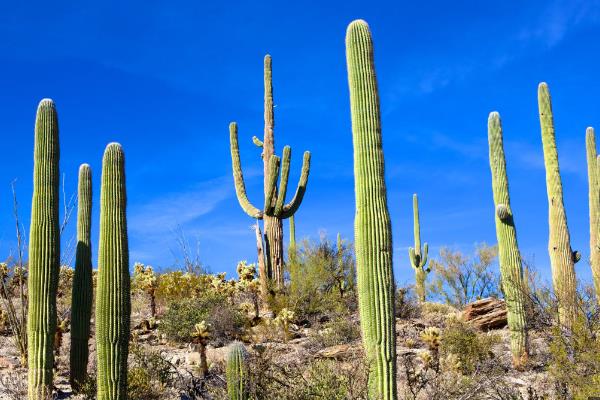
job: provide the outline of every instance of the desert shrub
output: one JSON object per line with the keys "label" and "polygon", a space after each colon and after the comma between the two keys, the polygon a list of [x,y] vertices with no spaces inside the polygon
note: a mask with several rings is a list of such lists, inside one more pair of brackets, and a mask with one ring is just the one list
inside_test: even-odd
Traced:
{"label": "desert shrub", "polygon": [[340,239],[336,245],[326,239],[322,239],[319,243],[312,243],[306,240],[296,252],[295,262],[288,266],[290,278],[290,282],[287,292],[287,296],[280,296],[271,307],[276,312],[283,307],[293,310],[298,319],[310,319],[323,314],[331,315],[350,312],[356,310],[355,279],[354,259],[351,247],[344,241]]}
{"label": "desert shrub", "polygon": [[322,347],[326,347],[349,343],[354,341],[360,337],[360,328],[358,323],[347,317],[338,317],[336,319],[326,322],[313,338],[315,343]]}
{"label": "desert shrub", "polygon": [[440,349],[440,356],[445,360],[445,368],[459,371],[465,375],[472,374],[478,367],[483,362],[493,357],[492,348],[499,340],[496,335],[486,334],[480,334],[473,328],[455,317],[448,320],[446,327],[441,334]]}
{"label": "desert shrub", "polygon": [[192,342],[195,325],[205,321],[211,326],[211,343],[220,344],[239,338],[243,331],[246,321],[244,315],[235,308],[230,306],[225,296],[212,291],[207,291],[202,297],[173,301],[162,318],[159,328],[169,339],[178,342]]}
{"label": "desert shrub", "polygon": [[149,370],[143,367],[130,367],[128,370],[127,382],[128,380],[128,398],[131,400],[151,400],[160,398],[160,393],[157,393],[151,382]]}
{"label": "desert shrub", "polygon": [[485,244],[477,245],[475,254],[471,256],[465,256],[460,252],[445,248],[441,248],[439,258],[430,261],[430,266],[433,273],[433,278],[429,288],[431,293],[456,308],[461,308],[475,300],[492,296],[499,296],[499,275],[494,268],[497,257],[497,246],[489,246]]}
{"label": "desert shrub", "polygon": [[395,314],[397,318],[407,319],[411,318],[415,318],[419,316],[421,311],[421,305],[417,299],[415,295],[414,291],[412,287],[401,287],[396,290],[395,303]]}

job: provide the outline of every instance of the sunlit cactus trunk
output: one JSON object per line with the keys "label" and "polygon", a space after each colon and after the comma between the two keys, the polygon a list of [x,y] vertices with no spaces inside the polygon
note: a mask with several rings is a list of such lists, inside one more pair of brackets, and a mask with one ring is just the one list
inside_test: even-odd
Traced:
{"label": "sunlit cactus trunk", "polygon": [[101,192],[100,231],[96,304],[96,341],[98,365],[97,388],[97,400],[124,400],[127,395],[127,363],[130,326],[130,289],[129,256],[126,214],[126,192],[123,150],[119,144],[111,143],[106,148],[103,160]]}
{"label": "sunlit cactus trunk", "polygon": [[226,373],[228,398],[231,400],[248,400],[249,398],[248,376],[247,353],[242,343],[235,343],[231,346],[226,363]]}
{"label": "sunlit cactus trunk", "polygon": [[586,147],[588,174],[589,196],[590,241],[590,261],[594,285],[596,293],[596,298],[600,305],[600,245],[599,241],[600,217],[600,187],[598,179],[597,156],[595,133],[593,127],[588,127],[586,131]]}
{"label": "sunlit cactus trunk", "polygon": [[[284,147],[281,159],[275,155],[274,140],[274,125],[272,71],[271,57],[267,55],[264,60],[264,135],[263,140],[253,137],[254,144],[262,150],[261,156],[263,161],[264,181],[264,194],[265,200],[263,208],[259,209],[250,202],[246,193],[239,152],[237,125],[234,121],[230,125],[230,141],[233,173],[237,197],[241,207],[251,217],[264,220],[264,236],[265,268],[266,274],[260,274],[261,287],[270,287],[277,291],[283,289],[284,278],[283,233],[282,219],[290,218],[297,211],[303,199],[307,184],[310,167],[310,152],[305,152],[302,167],[300,179],[294,196],[289,203],[285,203],[289,175],[291,156],[291,149],[288,145]],[[279,170],[281,174],[277,185]]]}
{"label": "sunlit cactus trunk", "polygon": [[577,313],[577,284],[574,263],[579,260],[580,254],[572,250],[570,243],[570,237],[563,200],[563,192],[556,146],[554,125],[550,95],[547,83],[539,83],[538,97],[540,121],[546,174],[546,179],[549,209],[549,251],[552,270],[552,278],[554,290],[559,304],[559,316],[561,323],[567,327],[571,325]]}
{"label": "sunlit cactus trunk", "polygon": [[92,198],[92,178],[91,167],[87,164],[82,164],[79,170],[77,228],[77,243],[75,269],[73,281],[71,317],[70,377],[70,383],[74,391],[78,391],[87,378],[87,369],[89,352],[88,341],[90,334],[90,324],[93,295],[93,283],[91,253],[91,220]]}
{"label": "sunlit cactus trunk", "polygon": [[518,248],[516,231],[510,201],[503,142],[503,137],[500,117],[497,112],[492,112],[489,116],[488,125],[489,155],[494,199],[496,232],[499,250],[499,259],[503,292],[506,300],[508,315],[508,322],[513,363],[514,367],[521,368],[526,364],[528,355],[528,340],[526,315],[527,289],[524,282],[521,256]]}
{"label": "sunlit cactus trunk", "polygon": [[355,195],[356,199],[355,236],[357,279],[362,336],[366,355],[370,364],[369,387],[371,398],[383,400],[393,400],[397,399],[396,386],[396,357],[394,303],[394,280],[392,266],[392,238],[384,175],[384,162],[381,133],[379,101],[373,56],[373,45],[368,25],[363,20],[356,20],[349,25],[346,37],[346,44],[354,152]]}
{"label": "sunlit cactus trunk", "polygon": [[414,216],[413,220],[414,228],[414,234],[415,248],[409,248],[409,257],[411,265],[415,272],[415,290],[419,301],[424,302],[426,299],[426,288],[425,283],[427,275],[430,271],[430,269],[426,267],[428,255],[428,245],[426,242],[421,249],[421,247],[418,199],[417,194],[413,194],[413,212]]}
{"label": "sunlit cactus trunk", "polygon": [[28,338],[28,399],[33,400],[45,400],[51,395],[53,382],[53,365],[54,361],[53,344],[57,321],[56,301],[60,259],[59,196],[59,135],[57,114],[53,100],[45,99],[39,103],[36,117],[34,155],[34,177],[29,247],[28,308],[27,334]]}

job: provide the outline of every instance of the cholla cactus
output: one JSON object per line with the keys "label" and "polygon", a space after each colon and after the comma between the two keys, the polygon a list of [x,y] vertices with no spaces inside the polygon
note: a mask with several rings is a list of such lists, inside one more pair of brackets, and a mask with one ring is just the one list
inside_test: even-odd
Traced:
{"label": "cholla cactus", "polygon": [[286,308],[283,308],[279,313],[275,319],[275,322],[282,328],[283,334],[284,343],[287,343],[289,336],[289,326],[295,317],[295,312]]}
{"label": "cholla cactus", "polygon": [[256,277],[256,264],[249,264],[245,261],[238,262],[237,268],[238,278],[237,287],[239,291],[247,295],[250,299],[252,303],[252,308],[254,311],[255,319],[259,319],[259,300],[261,289],[259,280]]}
{"label": "cholla cactus", "polygon": [[422,332],[420,336],[423,341],[427,345],[430,350],[434,349],[438,349],[440,345],[441,336],[441,332],[439,328],[435,327],[428,327]]}
{"label": "cholla cactus", "polygon": [[210,325],[206,321],[202,321],[195,325],[194,331],[192,334],[195,343],[199,345],[200,361],[200,367],[201,373],[205,376],[208,372],[208,367],[206,355],[206,347],[209,341],[210,337],[211,329]]}
{"label": "cholla cactus", "polygon": [[156,290],[158,286],[158,277],[154,272],[152,266],[145,266],[137,261],[134,266],[134,272],[132,284],[132,288],[137,291],[140,291],[145,293],[149,296],[151,317],[154,318],[156,315]]}

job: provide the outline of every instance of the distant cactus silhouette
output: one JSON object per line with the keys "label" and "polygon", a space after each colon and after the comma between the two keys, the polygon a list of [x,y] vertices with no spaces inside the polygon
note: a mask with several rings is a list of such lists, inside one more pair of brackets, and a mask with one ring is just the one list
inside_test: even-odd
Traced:
{"label": "distant cactus silhouette", "polygon": [[34,163],[34,178],[29,247],[28,310],[27,330],[28,342],[28,399],[33,400],[45,400],[51,395],[53,382],[53,366],[54,360],[53,345],[57,322],[56,300],[59,274],[60,254],[59,201],[59,140],[58,119],[54,101],[44,98],[38,105],[35,128]]}
{"label": "distant cactus silhouette", "polygon": [[98,281],[96,301],[96,342],[98,363],[97,396],[98,400],[124,400],[127,395],[127,364],[130,329],[130,314],[131,310],[130,293],[129,256],[126,213],[126,191],[123,150],[118,143],[110,143],[104,152],[101,191],[100,232],[98,267]]}
{"label": "distant cactus silhouette", "polygon": [[90,325],[93,291],[93,280],[91,244],[91,219],[92,197],[92,178],[91,167],[87,164],[82,164],[79,170],[78,197],[77,230],[77,239],[76,258],[72,294],[71,327],[70,370],[70,382],[74,391],[78,391],[87,378],[87,369],[89,352],[88,341],[90,334]]}
{"label": "distant cactus silhouette", "polygon": [[393,400],[397,399],[396,386],[396,349],[394,303],[394,280],[392,266],[392,238],[384,175],[384,161],[382,145],[379,101],[373,56],[373,43],[367,22],[356,20],[348,26],[346,37],[346,47],[350,96],[354,150],[354,168],[356,201],[355,238],[358,293],[362,335],[366,354],[371,367],[369,378],[370,397],[382,400]]}

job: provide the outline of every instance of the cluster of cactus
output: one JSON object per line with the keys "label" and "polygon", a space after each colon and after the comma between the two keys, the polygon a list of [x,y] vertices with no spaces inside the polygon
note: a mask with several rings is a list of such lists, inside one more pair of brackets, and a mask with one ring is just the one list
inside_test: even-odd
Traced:
{"label": "cluster of cactus", "polygon": [[[275,155],[274,140],[274,123],[272,73],[272,63],[271,58],[268,54],[264,60],[264,136],[263,140],[253,137],[254,144],[262,150],[261,156],[264,164],[264,207],[260,209],[251,204],[246,193],[239,152],[237,126],[235,122],[230,123],[230,139],[232,166],[237,197],[242,209],[253,218],[264,220],[264,247],[262,246],[265,262],[264,271],[260,271],[261,287],[282,290],[284,284],[283,253],[283,235],[282,220],[293,216],[301,204],[306,188],[310,167],[310,152],[306,151],[304,155],[300,179],[294,196],[290,202],[285,204],[290,169],[291,149],[288,145],[284,147],[282,159]],[[278,187],[277,183],[279,171],[281,171]]]}
{"label": "cluster of cactus", "polygon": [[409,247],[409,257],[411,265],[415,272],[415,290],[419,301],[424,302],[426,299],[426,291],[425,282],[427,274],[430,272],[430,268],[426,267],[428,256],[428,245],[426,242],[421,249],[420,227],[418,201],[417,194],[413,194],[414,232],[414,237],[415,247]]}
{"label": "cluster of cactus", "polygon": [[488,125],[489,157],[492,177],[492,183],[494,202],[496,232],[497,236],[502,287],[506,301],[508,314],[507,318],[510,332],[511,349],[514,367],[522,367],[526,362],[528,354],[526,312],[525,307],[527,300],[527,294],[523,277],[522,261],[517,242],[516,230],[510,200],[503,141],[503,136],[500,117],[496,111],[489,114]]}
{"label": "cluster of cactus", "polygon": [[373,45],[370,31],[367,23],[357,19],[348,26],[346,38],[346,45],[354,153],[354,168],[356,201],[355,238],[357,278],[362,337],[366,355],[371,369],[369,376],[369,389],[371,397],[383,400],[393,400],[397,399],[396,386],[396,350],[394,304],[394,280],[392,266],[392,237],[384,174],[384,161],[382,144],[379,99],[373,57]]}
{"label": "cluster of cactus", "polygon": [[[91,169],[86,163],[81,166],[79,172],[76,265],[75,270],[60,268],[59,185],[59,140],[56,108],[52,100],[44,99],[39,104],[36,117],[34,159],[34,188],[32,206],[29,253],[28,297],[28,399],[33,400],[46,399],[52,395],[54,361],[65,331],[67,320],[58,321],[56,301],[60,273],[64,271],[73,282],[71,323],[70,382],[75,392],[85,383],[89,353],[88,345],[94,279],[91,258],[91,208],[92,204]],[[126,200],[123,152],[119,144],[109,144],[104,155],[102,179],[98,288],[96,307],[96,345],[98,352],[98,399],[121,399],[126,397],[130,306],[128,249],[125,207]]]}
{"label": "cluster of cactus", "polygon": [[147,294],[149,299],[150,307],[150,314],[153,319],[156,315],[156,290],[158,287],[158,278],[154,271],[152,266],[146,266],[142,263],[136,262],[134,265],[134,271],[132,283],[132,289],[135,291],[139,291]]}

